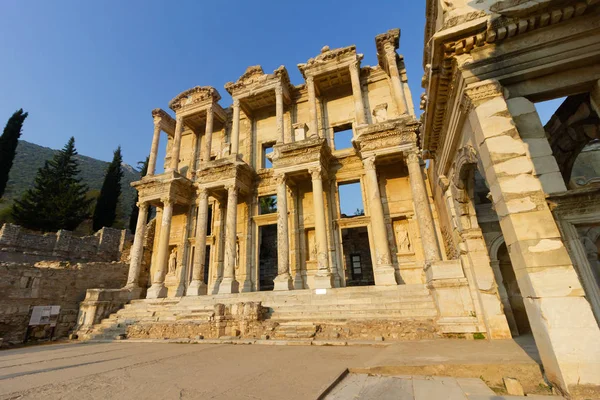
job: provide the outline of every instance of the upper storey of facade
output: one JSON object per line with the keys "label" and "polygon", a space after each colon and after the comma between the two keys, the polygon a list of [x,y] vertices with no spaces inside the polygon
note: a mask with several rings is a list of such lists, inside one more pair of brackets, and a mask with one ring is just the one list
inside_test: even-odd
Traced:
{"label": "upper storey of facade", "polygon": [[[286,67],[281,66],[271,73],[266,73],[261,66],[250,66],[238,80],[225,84],[225,89],[232,96],[233,104],[225,109],[219,103],[221,96],[216,88],[199,86],[184,91],[170,101],[169,106],[175,114],[174,119],[165,111],[158,109],[154,110],[155,131],[150,160],[149,176],[154,175],[160,131],[166,132],[168,137],[166,157],[164,163],[165,173],[201,183],[210,177],[207,171],[227,165],[237,165],[242,174],[255,174],[268,169],[289,165],[284,159],[292,153],[317,151],[317,160],[322,164],[332,157],[353,154],[360,156],[383,154],[388,147],[390,152],[401,151],[401,146],[415,148],[417,125],[403,60],[396,52],[399,46],[400,29],[393,29],[375,38],[378,61],[377,66],[361,66],[363,55],[357,52],[355,46],[332,49],[325,45],[319,54],[298,66],[305,80],[304,84],[292,85]],[[349,135],[350,141],[343,147],[337,139],[343,134]]]}

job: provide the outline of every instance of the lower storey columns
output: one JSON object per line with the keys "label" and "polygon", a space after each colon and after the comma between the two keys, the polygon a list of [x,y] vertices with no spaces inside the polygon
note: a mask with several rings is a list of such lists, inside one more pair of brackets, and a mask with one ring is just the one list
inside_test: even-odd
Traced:
{"label": "lower storey columns", "polygon": [[206,249],[207,218],[208,214],[208,194],[206,189],[202,188],[199,192],[198,213],[196,227],[195,248],[193,264],[192,280],[187,290],[186,295],[189,296],[195,296],[207,294],[207,289],[206,282],[204,282],[204,271],[206,267],[205,263]]}
{"label": "lower storey columns", "polygon": [[148,203],[143,202],[138,205],[139,210],[133,246],[131,250],[131,259],[127,282],[125,288],[132,289],[139,288],[139,278],[143,253],[143,241],[145,232],[146,220],[148,216]]}
{"label": "lower storey columns", "polygon": [[391,256],[389,247],[388,238],[380,192],[375,167],[375,157],[370,157],[362,161],[364,162],[366,190],[368,197],[368,203],[370,212],[371,224],[371,229],[373,236],[373,241],[375,248],[375,256],[376,264],[373,271],[376,285],[396,285],[395,271],[392,265]]}
{"label": "lower storey columns", "polygon": [[226,225],[225,254],[223,278],[219,286],[219,294],[237,293],[239,290],[239,284],[235,278],[236,247],[237,233],[236,235],[237,221],[237,213],[238,187],[234,185],[230,185],[226,187],[228,194],[227,202]]}
{"label": "lower storey columns", "polygon": [[325,209],[323,195],[322,173],[320,168],[313,168],[309,171],[312,177],[313,199],[315,227],[315,236],[316,240],[315,247],[317,254],[318,269],[314,278],[315,288],[332,288],[332,276],[329,265],[326,224],[325,217]]}
{"label": "lower storey columns", "polygon": [[173,211],[173,201],[170,199],[163,199],[163,209],[161,225],[159,237],[158,250],[158,254],[156,259],[157,267],[152,282],[152,286],[148,289],[147,298],[159,298],[166,297],[167,291],[164,283],[169,259],[169,245],[171,222]]}
{"label": "lower storey columns", "polygon": [[424,253],[425,261],[428,263],[436,262],[441,260],[441,255],[438,243],[428,196],[418,154],[414,151],[407,154],[406,161],[408,167],[410,184],[413,198],[413,202],[418,223]]}
{"label": "lower storey columns", "polygon": [[289,249],[289,238],[287,200],[287,190],[286,177],[284,174],[277,176],[277,236],[278,274],[274,281],[274,290],[293,290],[293,284],[289,268],[290,263],[289,258],[290,254]]}

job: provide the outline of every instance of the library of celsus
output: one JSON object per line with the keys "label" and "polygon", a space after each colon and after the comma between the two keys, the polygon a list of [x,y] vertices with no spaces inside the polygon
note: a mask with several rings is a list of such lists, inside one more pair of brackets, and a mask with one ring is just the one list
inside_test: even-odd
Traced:
{"label": "library of celsus", "polygon": [[[232,98],[232,106],[222,107],[220,89],[199,85],[177,95],[168,103],[171,110],[153,109],[154,129],[147,175],[133,184],[139,194],[139,215],[126,287],[120,290],[89,290],[79,314],[79,338],[126,336],[135,338],[202,337],[211,338],[391,340],[430,338],[506,339],[526,333],[534,336],[548,381],[566,396],[596,396],[600,382],[600,263],[597,256],[600,245],[600,4],[597,0],[567,1],[427,1],[421,117],[416,116],[403,59],[399,54],[400,29],[393,29],[376,36],[371,50],[377,54],[377,65],[365,66],[356,46],[323,49],[298,67],[304,81],[293,85],[284,65],[271,72],[254,65],[223,88]],[[546,124],[542,124],[535,103],[566,98]],[[342,209],[343,193],[351,193],[356,212]],[[140,287],[139,278],[147,268],[151,277],[148,287]],[[160,145],[167,149],[162,173],[158,156]],[[156,210],[156,218],[147,225],[145,217],[150,206]]]}

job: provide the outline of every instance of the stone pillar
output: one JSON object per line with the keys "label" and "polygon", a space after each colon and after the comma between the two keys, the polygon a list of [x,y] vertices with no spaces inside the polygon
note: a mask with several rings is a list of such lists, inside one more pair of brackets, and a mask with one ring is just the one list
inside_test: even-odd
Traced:
{"label": "stone pillar", "polygon": [[205,139],[205,146],[203,150],[203,159],[204,163],[209,162],[211,158],[210,154],[211,154],[212,141],[213,127],[214,114],[213,107],[209,106],[206,112],[206,116]]}
{"label": "stone pillar", "polygon": [[439,247],[431,209],[420,162],[420,158],[416,151],[410,151],[406,156],[406,160],[408,168],[410,183],[414,206],[418,224],[424,253],[425,261],[429,263],[441,260],[441,255]]}
{"label": "stone pillar", "polygon": [[140,285],[138,284],[142,258],[143,256],[143,245],[146,223],[148,208],[148,202],[142,202],[138,204],[139,211],[136,225],[136,229],[133,243],[130,254],[130,264],[127,282],[125,288],[136,288]]}
{"label": "stone pillar", "polygon": [[321,168],[313,168],[309,171],[312,177],[313,200],[315,229],[315,244],[317,255],[318,270],[314,278],[315,288],[332,288],[332,276],[329,265],[325,209],[323,195],[323,188]]}
{"label": "stone pillar", "polygon": [[151,176],[155,173],[157,157],[161,131],[159,123],[160,119],[157,121],[155,118],[154,125],[154,130],[152,143],[149,158],[147,172],[147,176]]}
{"label": "stone pillar", "polygon": [[361,85],[360,80],[360,60],[356,60],[355,62],[350,65],[349,69],[353,94],[355,109],[356,122],[358,126],[366,124],[366,120],[364,106],[363,102]]}
{"label": "stone pillar", "polygon": [[408,113],[408,108],[404,90],[403,89],[396,58],[397,57],[394,46],[390,43],[386,43],[384,47],[385,54],[388,65],[390,78],[391,78],[394,99],[397,109],[399,115]]}
{"label": "stone pillar", "polygon": [[287,194],[287,177],[283,174],[277,176],[277,241],[278,263],[278,274],[274,281],[274,290],[293,290],[293,284],[290,272],[290,261],[289,240]]}
{"label": "stone pillar", "polygon": [[182,117],[177,117],[176,122],[175,134],[173,141],[173,146],[171,150],[171,159],[170,164],[169,171],[173,171],[178,172],[179,157],[180,153],[181,143],[182,134],[184,126]]}
{"label": "stone pillar", "polygon": [[285,141],[284,136],[284,116],[283,93],[283,89],[281,84],[279,84],[275,87],[276,109],[276,116],[277,138],[277,143],[282,145]]}
{"label": "stone pillar", "polygon": [[309,124],[309,137],[320,136],[318,130],[318,122],[317,109],[316,94],[313,76],[306,76],[306,82],[308,95],[309,111],[310,115]]}
{"label": "stone pillar", "polygon": [[192,280],[187,290],[186,295],[191,296],[205,295],[207,292],[206,282],[204,282],[206,247],[206,241],[208,209],[208,191],[204,188],[200,188],[198,199],[198,210],[196,226],[195,247],[193,265]]}
{"label": "stone pillar", "polygon": [[547,203],[541,180],[536,176],[531,158],[539,154],[552,154],[546,138],[527,137],[529,131],[526,127],[522,128],[513,120],[510,110],[517,109],[515,103],[526,104],[518,98],[506,101],[503,96],[503,89],[497,81],[489,80],[469,85],[464,92],[469,104],[468,118],[490,190],[520,291],[522,295],[530,324],[547,378],[564,392],[575,396],[580,391],[595,390],[584,397],[598,397],[600,348],[600,331],[555,221]]}
{"label": "stone pillar", "polygon": [[164,199],[161,226],[159,235],[158,250],[156,261],[158,265],[152,282],[152,286],[147,290],[147,298],[159,298],[166,297],[167,293],[167,290],[164,283],[168,266],[169,254],[169,246],[171,222],[173,211],[173,201],[170,199]]}
{"label": "stone pillar", "polygon": [[239,290],[239,284],[235,278],[236,246],[236,242],[237,236],[236,232],[237,228],[237,208],[238,188],[234,185],[230,185],[226,187],[228,194],[227,206],[226,225],[225,252],[224,270],[223,277],[219,287],[219,294],[226,293],[237,293]]}
{"label": "stone pillar", "polygon": [[396,285],[395,271],[392,265],[387,232],[378,181],[375,165],[375,157],[370,157],[363,160],[365,171],[365,182],[366,188],[365,192],[368,197],[368,204],[370,212],[371,229],[375,253],[376,264],[373,271],[376,285]]}
{"label": "stone pillar", "polygon": [[240,99],[233,99],[233,107],[232,128],[230,141],[231,149],[231,154],[238,154],[239,148],[239,135],[240,113]]}

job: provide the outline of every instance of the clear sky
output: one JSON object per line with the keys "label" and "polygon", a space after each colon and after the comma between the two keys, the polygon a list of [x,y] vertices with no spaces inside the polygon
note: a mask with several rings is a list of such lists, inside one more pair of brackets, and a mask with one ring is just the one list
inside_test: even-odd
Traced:
{"label": "clear sky", "polygon": [[225,107],[231,104],[231,99],[223,87],[226,82],[236,80],[248,66],[260,64],[267,73],[285,64],[295,85],[303,82],[296,65],[318,54],[322,46],[339,47],[355,44],[364,57],[363,65],[376,65],[375,35],[397,27],[401,28],[400,52],[405,58],[414,104],[418,107],[421,90],[423,37],[425,18],[424,1],[379,1],[375,4],[363,1],[206,1],[108,0],[96,1],[66,0],[3,0],[0,15],[0,122],[1,126],[20,107],[29,112],[22,139],[51,148],[60,148],[74,135],[79,154],[109,161],[116,146],[121,145],[125,162],[134,165],[148,155],[153,129],[151,110],[158,107],[168,110],[168,102],[182,91],[197,85],[216,86],[223,98],[220,103]]}

